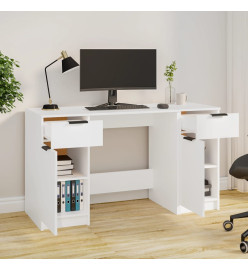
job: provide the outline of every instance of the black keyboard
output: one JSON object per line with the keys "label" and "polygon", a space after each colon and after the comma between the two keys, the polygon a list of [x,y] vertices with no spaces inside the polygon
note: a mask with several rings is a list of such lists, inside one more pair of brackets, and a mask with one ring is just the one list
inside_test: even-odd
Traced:
{"label": "black keyboard", "polygon": [[91,111],[102,110],[115,110],[132,109],[146,109],[150,107],[143,105],[127,104],[119,104],[117,105],[102,106],[88,107],[84,107],[87,109]]}

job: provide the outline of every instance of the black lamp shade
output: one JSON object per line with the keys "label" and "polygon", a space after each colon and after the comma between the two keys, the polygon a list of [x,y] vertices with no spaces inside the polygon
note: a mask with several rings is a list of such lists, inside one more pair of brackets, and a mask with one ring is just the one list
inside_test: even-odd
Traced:
{"label": "black lamp shade", "polygon": [[62,60],[62,73],[63,73],[69,70],[78,66],[80,65],[71,57],[68,57]]}

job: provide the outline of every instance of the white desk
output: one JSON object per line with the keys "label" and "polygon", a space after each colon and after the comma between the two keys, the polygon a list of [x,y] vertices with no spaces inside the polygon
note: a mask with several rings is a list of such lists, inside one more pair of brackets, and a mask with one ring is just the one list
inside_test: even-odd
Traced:
{"label": "white desk", "polygon": [[[238,114],[231,114],[214,117],[209,114],[219,113],[220,108],[206,105],[188,103],[184,106],[172,105],[167,110],[157,109],[156,104],[148,105],[151,109],[106,111],[89,111],[81,107],[64,107],[57,111],[43,111],[39,108],[26,110],[25,171],[25,211],[41,230],[50,229],[56,236],[58,227],[80,225],[90,225],[90,194],[102,194],[145,189],[149,190],[149,198],[175,214],[192,211],[204,217],[205,210],[211,209],[219,209],[219,138],[238,137]],[[138,127],[149,126],[149,169],[90,174],[90,147],[103,145],[103,129],[113,128]],[[80,179],[84,181],[84,207],[80,211],[76,211],[57,214],[57,181],[71,180]],[[73,176],[65,177],[57,177],[57,152],[53,149],[67,148],[69,156],[73,158],[75,170]],[[62,122],[44,121],[48,118],[57,118],[66,117],[70,120],[87,120],[89,124],[69,125],[67,121]],[[212,194],[209,198],[204,196],[204,178],[209,180],[212,186]],[[41,148],[46,140],[51,141],[51,150],[45,151]],[[196,137],[193,141],[183,139],[182,133]]]}

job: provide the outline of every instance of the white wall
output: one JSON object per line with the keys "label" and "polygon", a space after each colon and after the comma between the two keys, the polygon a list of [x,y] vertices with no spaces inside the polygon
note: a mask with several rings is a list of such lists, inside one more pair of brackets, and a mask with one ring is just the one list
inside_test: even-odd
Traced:
{"label": "white wall", "polygon": [[[230,140],[229,149],[230,157],[228,167],[239,157],[247,153],[248,151],[248,105],[248,54],[247,48],[248,46],[248,38],[247,34],[248,28],[248,12],[228,12],[228,27],[227,25],[228,40],[227,46],[228,46],[227,62],[228,72],[227,90],[228,98],[228,110],[239,113],[239,137]],[[230,188],[236,188],[240,191],[244,192],[248,192],[248,182],[243,179],[236,179],[230,176],[230,183]]]}
{"label": "white wall", "polygon": [[[25,99],[23,103],[16,103],[16,108],[13,112],[0,116],[0,197],[19,196],[24,195],[24,112],[27,107],[40,107],[47,102],[47,96],[44,72],[44,67],[58,57],[61,50],[65,50],[79,62],[79,48],[157,48],[158,64],[157,91],[119,91],[119,101],[133,103],[150,103],[163,102],[166,83],[163,74],[165,65],[173,60],[177,60],[178,68],[176,75],[175,86],[178,92],[184,91],[188,93],[190,101],[221,106],[225,111],[226,101],[226,12],[220,12],[0,12],[1,51],[5,54],[19,60],[21,67],[16,73],[16,77],[21,81]],[[106,101],[107,92],[79,93],[79,71],[75,71],[61,75],[61,63],[55,63],[48,72],[51,91],[53,100],[61,106],[86,105],[98,104]],[[225,154],[224,147],[222,151],[221,175],[227,175]]]}

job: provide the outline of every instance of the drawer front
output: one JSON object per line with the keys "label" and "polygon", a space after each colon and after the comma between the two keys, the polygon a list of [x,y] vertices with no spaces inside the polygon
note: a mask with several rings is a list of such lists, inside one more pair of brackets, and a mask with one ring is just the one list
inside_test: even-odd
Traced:
{"label": "drawer front", "polygon": [[198,139],[205,139],[224,138],[239,137],[239,113],[232,113],[225,116],[212,116],[211,114],[193,115],[182,115],[182,129],[190,133],[195,133],[195,137]]}
{"label": "drawer front", "polygon": [[88,123],[70,124],[66,121],[54,122],[47,123],[47,125],[45,128],[45,136],[51,140],[51,149],[68,148],[84,147],[97,146],[103,146],[103,123],[100,119],[96,121],[89,121]]}

